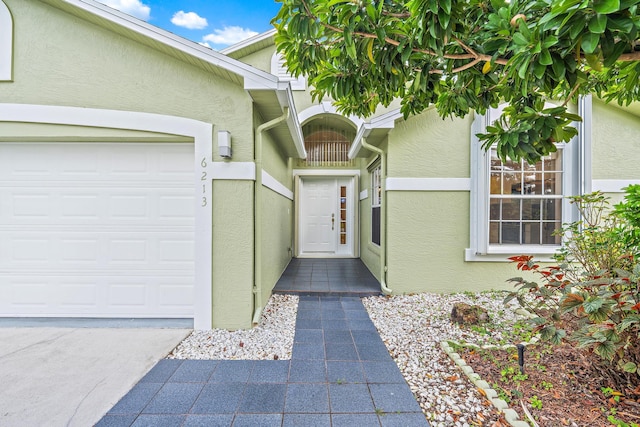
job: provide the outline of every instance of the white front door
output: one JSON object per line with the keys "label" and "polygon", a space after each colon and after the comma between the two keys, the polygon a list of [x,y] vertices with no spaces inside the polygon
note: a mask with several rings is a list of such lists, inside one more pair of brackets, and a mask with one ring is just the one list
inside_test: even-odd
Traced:
{"label": "white front door", "polygon": [[354,257],[354,203],[353,199],[354,181],[353,177],[301,177],[300,185],[299,218],[299,248],[298,255],[303,257],[314,256],[328,257],[332,256],[347,257]]}

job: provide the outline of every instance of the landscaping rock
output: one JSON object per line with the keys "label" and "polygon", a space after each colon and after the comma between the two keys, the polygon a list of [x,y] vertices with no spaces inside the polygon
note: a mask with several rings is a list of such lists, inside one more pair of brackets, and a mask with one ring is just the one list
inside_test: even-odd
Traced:
{"label": "landscaping rock", "polygon": [[451,313],[451,321],[463,325],[468,325],[484,323],[490,320],[487,310],[480,306],[476,305],[471,305],[460,302],[454,304]]}

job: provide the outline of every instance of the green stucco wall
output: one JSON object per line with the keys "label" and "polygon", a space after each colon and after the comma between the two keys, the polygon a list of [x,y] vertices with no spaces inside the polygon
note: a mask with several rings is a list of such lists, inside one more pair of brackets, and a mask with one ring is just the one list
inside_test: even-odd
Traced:
{"label": "green stucco wall", "polygon": [[471,115],[464,119],[442,119],[435,110],[430,110],[414,117],[410,117],[407,121],[399,120],[395,128],[389,133],[388,168],[388,177],[460,178],[465,178],[469,177],[470,148],[470,127],[473,119]]}
{"label": "green stucco wall", "polygon": [[640,153],[640,117],[634,115],[612,105],[608,105],[594,99],[593,104],[592,145],[592,179],[640,179],[640,171],[637,154]]}
{"label": "green stucco wall", "polygon": [[213,180],[213,258],[212,262],[213,284],[213,326],[232,329],[247,328],[251,326],[253,303],[253,193],[254,181]]}
{"label": "green stucco wall", "polygon": [[[262,259],[261,263],[262,279],[262,303],[266,304],[273,288],[291,259],[292,253],[293,217],[293,201],[269,188],[262,186]],[[263,135],[263,169],[285,187],[291,191],[293,190],[292,172],[289,166],[288,157],[282,151],[276,141],[267,130]]]}

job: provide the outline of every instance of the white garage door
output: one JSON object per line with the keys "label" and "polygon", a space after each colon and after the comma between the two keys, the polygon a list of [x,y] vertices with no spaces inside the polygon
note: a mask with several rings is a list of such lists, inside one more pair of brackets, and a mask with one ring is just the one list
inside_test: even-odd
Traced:
{"label": "white garage door", "polygon": [[161,317],[193,317],[194,279],[194,144],[152,143],[86,143],[0,143],[0,316]]}

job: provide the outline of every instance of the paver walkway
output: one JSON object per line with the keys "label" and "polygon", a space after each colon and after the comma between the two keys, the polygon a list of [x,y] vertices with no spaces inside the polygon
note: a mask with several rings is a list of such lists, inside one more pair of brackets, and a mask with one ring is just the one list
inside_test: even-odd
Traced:
{"label": "paver walkway", "polygon": [[97,426],[262,426],[267,427],[312,426],[355,427],[387,426],[418,427],[429,426],[410,390],[379,336],[359,298],[334,296],[300,296],[292,360],[264,361],[228,361],[162,360],[126,395],[107,414]]}
{"label": "paver walkway", "polygon": [[360,259],[344,259],[332,258],[328,259],[312,258],[293,258],[273,289],[273,293],[309,295],[355,296],[362,297],[380,294],[380,283],[371,273]]}

